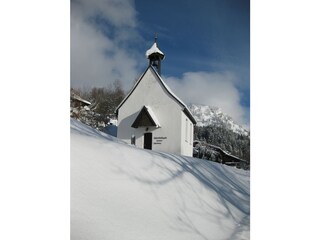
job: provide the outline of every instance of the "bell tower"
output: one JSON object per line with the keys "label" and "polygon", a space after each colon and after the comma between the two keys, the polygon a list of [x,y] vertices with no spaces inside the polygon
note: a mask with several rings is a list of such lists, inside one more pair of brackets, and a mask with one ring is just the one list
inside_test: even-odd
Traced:
{"label": "bell tower", "polygon": [[157,37],[156,35],[154,42],[152,46],[149,50],[146,51],[146,56],[149,60],[149,65],[153,66],[157,71],[160,76],[161,74],[161,62],[164,58],[165,56],[163,52],[161,52],[157,45]]}

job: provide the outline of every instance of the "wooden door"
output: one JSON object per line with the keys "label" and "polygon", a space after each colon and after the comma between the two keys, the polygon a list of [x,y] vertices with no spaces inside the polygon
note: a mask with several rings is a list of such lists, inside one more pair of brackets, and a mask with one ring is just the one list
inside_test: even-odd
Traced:
{"label": "wooden door", "polygon": [[152,147],[152,133],[145,133],[144,136],[144,149],[150,149],[151,151]]}

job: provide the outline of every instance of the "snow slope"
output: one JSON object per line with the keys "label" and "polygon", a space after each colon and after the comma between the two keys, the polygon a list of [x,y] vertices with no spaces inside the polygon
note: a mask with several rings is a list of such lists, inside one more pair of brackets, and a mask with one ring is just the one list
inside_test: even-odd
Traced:
{"label": "snow slope", "polygon": [[193,240],[200,239],[249,239],[250,205],[250,172],[207,161],[165,153],[139,149],[126,144],[115,138],[91,128],[71,118],[71,239],[75,240],[88,239],[92,240],[113,239],[155,239]]}

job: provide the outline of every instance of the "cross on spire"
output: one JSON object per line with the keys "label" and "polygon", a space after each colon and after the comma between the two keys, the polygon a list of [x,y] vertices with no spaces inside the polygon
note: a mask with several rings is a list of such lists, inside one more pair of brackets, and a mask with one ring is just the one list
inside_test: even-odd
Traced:
{"label": "cross on spire", "polygon": [[158,34],[156,31],[155,36],[155,44],[157,42]]}

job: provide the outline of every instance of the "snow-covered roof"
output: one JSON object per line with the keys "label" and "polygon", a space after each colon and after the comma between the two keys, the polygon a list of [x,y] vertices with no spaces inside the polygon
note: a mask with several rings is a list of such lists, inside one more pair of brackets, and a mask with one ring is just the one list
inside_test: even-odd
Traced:
{"label": "snow-covered roof", "polygon": [[83,99],[79,96],[73,93],[72,95],[71,93],[71,99],[77,100],[84,103],[88,105],[91,105],[91,102],[88,101]]}
{"label": "snow-covered roof", "polygon": [[159,54],[163,55],[164,58],[164,53],[157,47],[157,43],[155,41],[154,43],[150,49],[146,51],[146,58],[148,58],[151,54],[155,53],[159,53]]}
{"label": "snow-covered roof", "polygon": [[178,98],[171,90],[167,84],[163,81],[161,77],[155,69],[150,65],[149,66],[146,70],[141,76],[127,95],[118,106],[115,111],[117,115],[119,109],[129,97],[138,85],[148,70],[150,68],[157,77],[161,85],[162,85],[169,95],[171,95],[176,102],[183,108],[182,110],[191,121],[194,124],[196,124],[196,121],[192,114],[188,108],[186,104],[182,103],[184,102]]}
{"label": "snow-covered roof", "polygon": [[224,154],[236,160],[243,162],[247,162],[247,161],[238,157],[233,155],[225,150],[224,150],[220,147],[212,144],[204,143],[198,140],[194,141],[195,142],[200,142],[200,143],[210,147],[217,151],[217,150],[222,152]]}
{"label": "snow-covered roof", "polygon": [[[159,122],[155,115],[150,106],[143,106],[135,120],[132,125],[132,127],[137,128],[143,126],[153,126],[157,128],[161,127]],[[146,119],[144,120],[142,119]],[[147,119],[147,122],[146,120]]]}
{"label": "snow-covered roof", "polygon": [[191,112],[188,108],[186,104],[179,98],[174,94],[167,84],[163,81],[161,77],[155,69],[151,66],[150,66],[151,68],[157,76],[160,81],[160,82],[164,87],[167,92],[184,108],[183,111],[189,118],[193,123],[194,124],[196,124],[196,121],[193,116]]}
{"label": "snow-covered roof", "polygon": [[147,111],[150,115],[156,125],[157,128],[161,127],[160,126],[160,124],[158,120],[155,115],[150,106],[145,106],[145,107]]}

